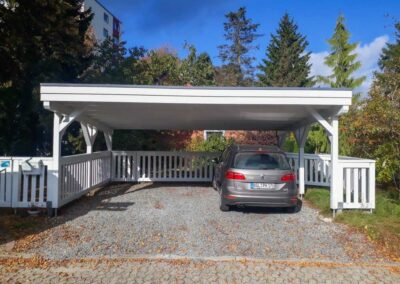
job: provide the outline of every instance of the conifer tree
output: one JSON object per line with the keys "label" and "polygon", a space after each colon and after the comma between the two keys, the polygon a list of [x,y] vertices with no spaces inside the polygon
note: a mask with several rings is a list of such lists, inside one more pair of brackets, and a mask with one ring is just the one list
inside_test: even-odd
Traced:
{"label": "conifer tree", "polygon": [[333,35],[328,41],[331,48],[330,54],[325,59],[325,64],[331,68],[333,73],[331,75],[324,77],[320,76],[319,79],[324,83],[329,85],[334,88],[349,88],[353,89],[359,87],[366,78],[363,76],[357,78],[353,77],[354,72],[358,70],[361,66],[361,62],[357,61],[357,54],[355,53],[358,43],[349,43],[350,34],[345,25],[345,19],[343,15],[340,15],[337,20]]}
{"label": "conifer tree", "polygon": [[[325,77],[319,76],[318,80],[326,84],[333,88],[348,88],[353,89],[359,87],[365,79],[365,76],[354,78],[354,74],[361,66],[361,62],[357,61],[357,54],[354,52],[357,47],[357,43],[349,43],[350,34],[345,25],[345,19],[343,15],[340,15],[337,20],[333,35],[328,41],[330,45],[330,53],[325,59],[325,64],[332,69],[332,74]],[[352,144],[348,143],[348,131],[350,127],[357,108],[359,94],[353,98],[353,105],[347,114],[340,117],[340,150],[342,155],[350,155]],[[313,126],[312,131],[309,136],[307,143],[311,152],[315,152],[319,149],[323,152],[328,152],[328,139],[322,127],[318,124]]]}
{"label": "conifer tree", "polygon": [[285,87],[298,87],[313,86],[313,78],[309,78],[310,68],[311,66],[309,62],[310,58],[310,53],[306,51],[308,44],[305,36],[301,35],[298,31],[298,27],[287,13],[281,19],[276,35],[271,35],[271,40],[266,52],[266,57],[259,66],[261,72],[258,77],[262,85],[266,86]]}
{"label": "conifer tree", "polygon": [[242,7],[237,11],[226,14],[227,22],[224,23],[225,37],[227,43],[219,46],[219,56],[223,64],[220,73],[224,74],[223,77],[230,77],[233,79],[229,83],[233,85],[247,85],[252,82],[254,70],[253,63],[255,59],[250,53],[253,50],[258,48],[253,42],[262,35],[256,33],[260,24],[253,23],[251,19],[246,16],[246,8]]}

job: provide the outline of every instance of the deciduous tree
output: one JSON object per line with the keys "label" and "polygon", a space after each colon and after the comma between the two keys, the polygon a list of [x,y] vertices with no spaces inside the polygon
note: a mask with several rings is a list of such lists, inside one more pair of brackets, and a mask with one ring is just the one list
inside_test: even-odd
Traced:
{"label": "deciduous tree", "polygon": [[0,1],[0,61],[2,65],[0,69],[0,154],[21,155],[48,154],[51,150],[51,114],[44,110],[39,100],[39,82],[76,82],[91,62],[91,48],[86,44],[88,30],[92,17],[91,11],[82,11],[82,0],[51,1],[31,0],[14,0],[12,1]]}
{"label": "deciduous tree", "polygon": [[400,193],[400,22],[395,24],[396,32],[396,38],[394,43],[389,43],[383,50],[379,62],[381,72],[377,72],[368,97],[361,106],[361,110],[355,114],[350,130],[350,142],[353,146],[352,150],[353,154],[376,159],[377,173],[377,181],[384,183],[391,183]]}

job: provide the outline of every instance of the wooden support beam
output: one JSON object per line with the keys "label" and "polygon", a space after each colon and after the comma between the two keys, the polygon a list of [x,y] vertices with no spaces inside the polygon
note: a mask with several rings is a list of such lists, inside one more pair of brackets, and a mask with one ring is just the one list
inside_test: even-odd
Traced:
{"label": "wooden support beam", "polygon": [[319,123],[325,128],[329,135],[332,135],[334,130],[330,123],[324,118],[316,111],[312,108],[308,108],[308,109],[310,113],[316,120]]}
{"label": "wooden support beam", "polygon": [[81,122],[81,126],[83,133],[86,145],[87,153],[92,153],[93,151],[93,146],[95,142],[96,137],[98,133],[98,131],[96,127],[87,123]]}

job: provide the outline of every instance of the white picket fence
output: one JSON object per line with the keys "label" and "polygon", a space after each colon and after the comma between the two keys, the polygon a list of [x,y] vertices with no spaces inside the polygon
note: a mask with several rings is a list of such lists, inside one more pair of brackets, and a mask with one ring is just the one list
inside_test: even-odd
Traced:
{"label": "white picket fence", "polygon": [[95,187],[98,187],[111,181],[111,152],[107,151],[103,152],[98,152],[90,154],[85,154],[62,157],[60,160],[59,207],[60,207],[69,202],[80,197]]}
{"label": "white picket fence", "polygon": [[[159,181],[208,182],[212,180],[214,169],[212,159],[218,157],[220,153],[190,152],[142,151],[107,151],[88,154],[60,157],[59,171],[51,158],[31,158],[27,157],[9,158],[0,158],[0,207],[11,207],[15,208],[36,206],[45,208],[50,201],[53,207],[58,208],[83,195],[93,188],[101,186],[112,181],[125,182]],[[338,189],[338,208],[343,209],[375,209],[375,161],[348,157],[339,157],[340,184]],[[330,187],[330,155],[323,155],[305,154],[305,185]],[[44,166],[41,171],[34,175],[22,173],[21,164],[28,159],[33,163],[43,161]],[[286,153],[293,170],[298,171],[298,153]]]}
{"label": "white picket fence", "polygon": [[[0,207],[26,208],[35,206],[36,207],[46,207],[47,201],[51,201],[53,197],[53,192],[54,188],[49,188],[56,178],[54,174],[54,167],[52,158],[44,157],[2,157],[0,160]],[[23,174],[21,169],[22,163],[27,161],[32,164],[35,164],[42,160],[44,166],[35,174]]]}
{"label": "white picket fence", "polygon": [[[341,156],[339,158],[339,169],[340,181],[338,190],[339,202],[339,209],[375,209],[375,161],[371,160]],[[304,154],[305,161],[304,165],[305,179],[305,185],[330,187],[330,173],[331,159],[330,155],[324,154]],[[298,153],[286,153],[290,164],[297,174],[298,172]]]}
{"label": "white picket fence", "polygon": [[[304,154],[305,181],[305,185],[320,186],[330,186],[330,159],[331,161],[330,155],[322,154]],[[298,153],[286,153],[290,164],[297,174],[298,172]]]}
{"label": "white picket fence", "polygon": [[123,152],[125,151],[113,151],[113,180],[118,181],[178,181],[201,182],[211,181],[214,169],[212,159],[218,157],[220,153],[198,152],[179,152],[145,151]]}
{"label": "white picket fence", "polygon": [[339,185],[340,194],[339,192],[339,208],[344,209],[375,209],[375,161],[348,157],[342,157],[339,161],[340,172]]}

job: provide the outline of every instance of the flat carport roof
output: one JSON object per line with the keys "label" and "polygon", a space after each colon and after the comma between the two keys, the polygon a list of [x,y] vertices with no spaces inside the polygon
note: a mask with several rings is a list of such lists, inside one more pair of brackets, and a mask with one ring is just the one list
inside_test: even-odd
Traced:
{"label": "flat carport roof", "polygon": [[237,130],[295,130],[321,119],[326,120],[347,111],[352,99],[352,91],[348,89],[302,88],[263,88],[223,87],[178,87],[121,85],[77,84],[41,84],[41,99],[47,109],[73,119],[91,124],[101,130],[128,129],[214,129]]}

